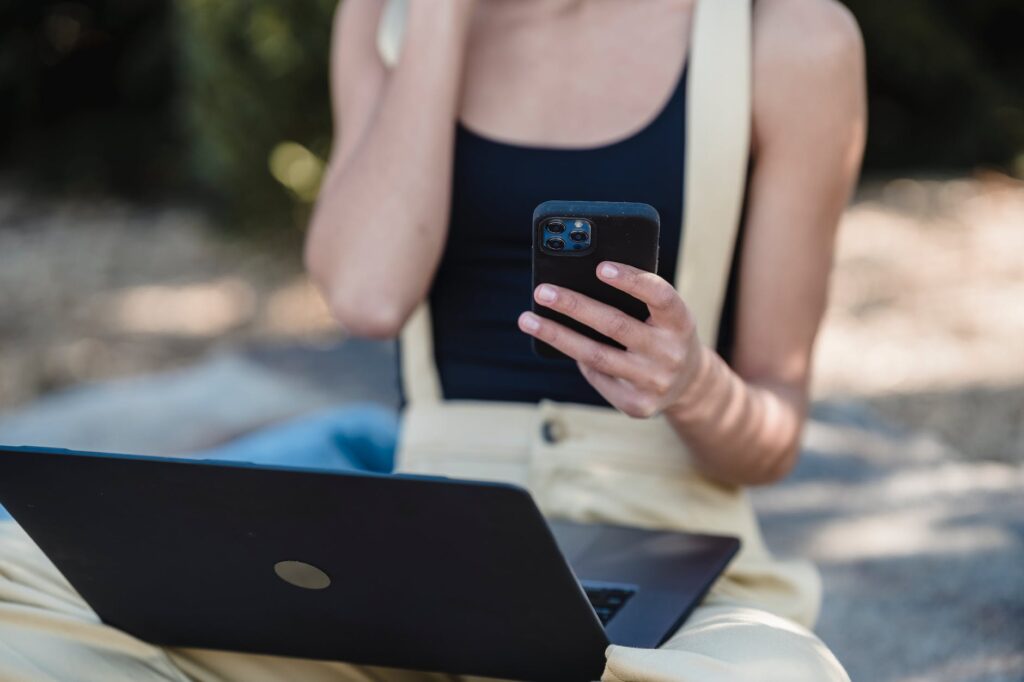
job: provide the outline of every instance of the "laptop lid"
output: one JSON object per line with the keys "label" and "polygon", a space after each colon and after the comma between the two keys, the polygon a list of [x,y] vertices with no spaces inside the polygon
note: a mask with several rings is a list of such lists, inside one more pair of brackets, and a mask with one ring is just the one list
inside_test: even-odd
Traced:
{"label": "laptop lid", "polygon": [[84,453],[33,448],[0,448],[0,501],[105,622],[151,643],[172,646],[209,648],[518,679],[579,682],[600,678],[608,639],[528,492],[514,486],[402,475],[344,474],[179,459]]}

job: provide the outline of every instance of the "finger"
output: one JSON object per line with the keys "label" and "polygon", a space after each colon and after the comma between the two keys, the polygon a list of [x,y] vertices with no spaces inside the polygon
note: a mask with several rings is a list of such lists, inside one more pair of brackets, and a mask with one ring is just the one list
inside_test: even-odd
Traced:
{"label": "finger", "polygon": [[649,372],[642,367],[630,353],[593,340],[555,321],[546,319],[531,312],[524,312],[519,318],[519,326],[522,331],[550,345],[570,357],[608,375],[640,383],[645,381]]}
{"label": "finger", "polygon": [[597,266],[597,275],[600,280],[638,299],[646,304],[656,325],[682,328],[691,324],[689,311],[673,286],[663,278],[653,273],[620,263],[605,261]]}
{"label": "finger", "polygon": [[656,414],[656,402],[650,397],[628,382],[603,373],[582,363],[577,364],[584,377],[612,406],[631,417],[638,418],[648,418]]}
{"label": "finger", "polygon": [[649,345],[652,330],[649,326],[614,307],[598,301],[577,292],[550,284],[542,284],[535,289],[534,296],[537,303],[568,316],[592,328],[628,348],[634,348]]}

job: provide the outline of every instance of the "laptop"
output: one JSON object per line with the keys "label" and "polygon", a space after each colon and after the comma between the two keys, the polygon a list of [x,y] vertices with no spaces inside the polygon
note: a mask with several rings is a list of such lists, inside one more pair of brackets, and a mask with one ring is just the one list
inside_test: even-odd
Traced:
{"label": "laptop", "polygon": [[527,491],[514,485],[396,474],[342,473],[197,460],[0,447],[0,501],[104,622],[154,644],[260,653],[540,682],[585,682],[600,678],[608,644],[656,648],[679,627],[739,549],[734,538],[546,521]]}

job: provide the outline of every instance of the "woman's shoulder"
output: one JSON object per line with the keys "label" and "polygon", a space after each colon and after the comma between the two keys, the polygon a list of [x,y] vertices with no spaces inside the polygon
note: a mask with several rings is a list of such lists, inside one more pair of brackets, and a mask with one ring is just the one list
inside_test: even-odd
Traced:
{"label": "woman's shoulder", "polygon": [[860,30],[854,15],[837,0],[757,0],[754,4],[754,36],[755,62],[760,61],[781,66],[804,65],[816,65],[820,68],[846,64],[862,58],[863,46]]}
{"label": "woman's shoulder", "polygon": [[863,43],[859,27],[852,14],[836,0],[759,0],[754,4],[753,45],[753,73],[754,141],[755,149],[770,141],[807,135],[809,131],[824,128],[837,130],[858,128],[864,115],[863,99],[865,87]]}

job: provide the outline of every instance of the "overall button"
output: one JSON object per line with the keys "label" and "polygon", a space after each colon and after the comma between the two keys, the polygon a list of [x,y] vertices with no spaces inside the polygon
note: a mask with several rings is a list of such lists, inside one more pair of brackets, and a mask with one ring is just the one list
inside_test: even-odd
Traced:
{"label": "overall button", "polygon": [[541,434],[544,441],[550,444],[554,444],[564,440],[567,436],[567,429],[563,421],[553,418],[549,418],[542,423],[541,430]]}

